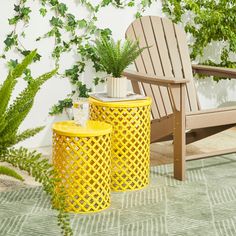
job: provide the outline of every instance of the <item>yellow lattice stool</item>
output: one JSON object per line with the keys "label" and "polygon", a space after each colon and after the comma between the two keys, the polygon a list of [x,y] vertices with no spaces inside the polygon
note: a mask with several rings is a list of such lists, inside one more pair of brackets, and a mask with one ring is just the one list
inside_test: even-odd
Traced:
{"label": "yellow lattice stool", "polygon": [[81,212],[79,213],[96,212],[105,209],[110,205],[110,173],[111,139],[112,126],[104,122],[88,121],[86,127],[77,126],[73,121],[64,121],[62,122],[58,122],[53,125],[53,163],[62,181],[60,183],[64,187],[66,194],[66,211],[71,212]]}
{"label": "yellow lattice stool", "polygon": [[90,107],[90,119],[92,120],[105,121],[113,125],[112,144],[112,154],[111,161],[112,165],[111,169],[111,188],[116,191],[135,190],[140,189],[149,184],[150,149],[150,111],[151,99],[149,98],[142,100],[115,102],[102,102],[91,98],[89,99]]}

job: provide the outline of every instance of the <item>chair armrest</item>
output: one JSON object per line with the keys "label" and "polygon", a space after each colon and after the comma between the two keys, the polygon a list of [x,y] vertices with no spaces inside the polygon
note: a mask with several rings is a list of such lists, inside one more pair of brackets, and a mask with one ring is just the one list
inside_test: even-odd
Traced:
{"label": "chair armrest", "polygon": [[151,75],[143,73],[127,70],[123,72],[122,75],[127,77],[127,79],[138,82],[141,82],[156,85],[168,87],[169,85],[178,84],[184,84],[190,81],[191,80],[181,78],[179,79],[170,78],[163,76]]}
{"label": "chair armrest", "polygon": [[208,66],[202,65],[192,65],[192,69],[194,73],[202,74],[205,75],[216,76],[230,78],[236,78],[236,69],[225,68],[219,67]]}

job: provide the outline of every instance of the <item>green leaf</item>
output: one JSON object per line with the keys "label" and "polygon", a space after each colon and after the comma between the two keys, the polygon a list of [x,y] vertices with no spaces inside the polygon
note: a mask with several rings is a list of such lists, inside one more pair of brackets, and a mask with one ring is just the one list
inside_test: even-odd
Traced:
{"label": "green leaf", "polygon": [[59,17],[55,17],[53,16],[50,20],[50,24],[55,27],[62,28],[63,26],[63,22]]}
{"label": "green leaf", "polygon": [[7,62],[7,66],[10,71],[14,69],[16,69],[14,68],[18,65],[18,61],[16,58],[15,60],[11,59],[9,59],[11,60]]}
{"label": "green leaf", "polygon": [[59,100],[57,104],[53,105],[51,109],[50,110],[49,114],[51,115],[55,115],[62,114],[65,107],[66,108],[71,108],[73,106],[73,102],[71,98],[67,98],[63,100]]}
{"label": "green leaf", "polygon": [[[6,104],[4,107],[5,110],[3,114],[4,114],[3,119],[2,117],[3,122],[5,121],[4,125],[0,126],[0,146],[7,147],[7,146],[11,146],[23,138],[22,134],[19,138],[17,134],[18,129],[20,125],[25,118],[28,114],[33,104],[34,100],[34,98],[36,94],[40,88],[41,85],[50,78],[57,72],[57,69],[56,69],[52,71],[44,74],[40,76],[36,79],[32,79],[28,85],[17,97],[7,110],[6,109]],[[22,65],[21,65],[24,61],[20,64],[18,64],[16,68],[18,67],[22,67]],[[32,54],[31,52],[26,58],[31,56]],[[3,109],[2,102],[0,107]],[[29,133],[24,133],[25,136]],[[8,96],[9,96],[10,95],[8,91]],[[9,97],[8,97],[8,101],[9,101]],[[4,102],[6,103],[5,99]]]}
{"label": "green leaf", "polygon": [[105,83],[105,79],[103,78],[97,77],[96,76],[93,80],[94,85],[96,86],[101,83]]}
{"label": "green leaf", "polygon": [[128,5],[129,7],[133,7],[135,5],[133,1],[129,2]]}
{"label": "green leaf", "polygon": [[5,40],[4,39],[4,43],[6,47],[5,46],[5,51],[7,51],[13,47],[13,46],[17,46],[18,44],[18,37],[15,33],[11,32],[13,33],[8,34]]}
{"label": "green leaf", "polygon": [[14,16],[16,17],[10,18],[8,20],[9,25],[14,25],[20,20],[19,16]]}
{"label": "green leaf", "polygon": [[84,19],[78,21],[79,28],[85,28],[87,25],[87,21]]}
{"label": "green leaf", "polygon": [[31,9],[28,7],[23,7],[20,9],[20,13],[21,13],[19,17],[25,21],[28,22],[30,18],[29,15],[30,12],[31,14]]}
{"label": "green leaf", "polygon": [[21,181],[24,181],[23,177],[17,173],[17,172],[10,168],[4,166],[0,166],[0,175],[4,175],[12,177]]}
{"label": "green leaf", "polygon": [[[42,56],[38,53],[37,52],[33,59],[34,62],[39,61],[40,61],[40,59]],[[30,54],[32,52],[29,50],[23,50],[25,51],[20,51],[22,55],[26,56]]]}
{"label": "green leaf", "polygon": [[15,140],[15,144],[20,143],[18,142],[24,141],[24,140],[29,138],[32,137],[38,133],[45,128],[43,127],[45,126],[41,126],[41,127],[34,128],[32,129],[28,129],[24,131],[19,134],[17,134]]}
{"label": "green leaf", "polygon": [[46,8],[40,8],[39,13],[40,11],[40,13],[43,17],[46,16],[47,12]]}
{"label": "green leaf", "polygon": [[76,29],[77,25],[75,18],[75,16],[71,14],[67,14],[66,19],[67,20],[66,23],[65,29],[68,31],[74,31]]}
{"label": "green leaf", "polygon": [[143,15],[139,12],[138,11],[135,15],[135,18],[141,18],[142,16]]}
{"label": "green leaf", "polygon": [[19,12],[20,10],[20,5],[15,5],[14,3],[14,11]]}
{"label": "green leaf", "polygon": [[[18,64],[11,70],[10,71],[6,79],[0,88],[0,125],[2,121],[1,118],[5,112],[7,107],[13,90],[17,81],[15,80],[20,77],[29,64],[31,64],[33,59],[36,54],[36,51],[32,51],[28,56],[24,58],[22,62]],[[1,131],[1,126],[0,129]]]}
{"label": "green leaf", "polygon": [[67,4],[61,3],[57,5],[57,9],[61,16],[65,16],[65,14],[68,9],[69,8],[65,5]]}

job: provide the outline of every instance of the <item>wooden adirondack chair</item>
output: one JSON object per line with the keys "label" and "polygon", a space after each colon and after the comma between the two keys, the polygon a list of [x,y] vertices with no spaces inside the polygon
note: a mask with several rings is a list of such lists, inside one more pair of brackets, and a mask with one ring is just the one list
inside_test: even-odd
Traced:
{"label": "wooden adirondack chair", "polygon": [[232,127],[236,124],[236,107],[232,107],[216,109],[201,110],[193,79],[193,73],[197,73],[207,75],[212,75],[230,78],[236,78],[236,70],[198,65],[191,65],[185,32],[178,26],[167,19],[154,16],[146,16],[134,21],[129,27],[126,32],[126,37],[133,40],[138,39],[140,47],[151,46],[147,49],[136,59],[135,64],[137,72],[131,71],[125,71],[124,75],[131,81],[135,93],[143,93],[153,99],[151,114],[152,118],[151,125],[151,142],[164,141],[169,140],[173,138],[174,154],[174,178],[181,180],[185,180],[185,161],[228,153],[236,152],[236,148],[233,149],[191,156],[186,156],[186,145],[193,142],[215,134]]}

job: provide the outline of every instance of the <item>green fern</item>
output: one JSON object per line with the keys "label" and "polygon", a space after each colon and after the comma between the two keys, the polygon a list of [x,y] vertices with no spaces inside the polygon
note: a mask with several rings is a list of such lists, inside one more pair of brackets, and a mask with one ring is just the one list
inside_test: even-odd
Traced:
{"label": "green fern", "polygon": [[13,90],[17,82],[17,80],[16,79],[20,77],[29,64],[31,64],[36,54],[36,51],[32,51],[22,62],[23,63],[18,64],[15,69],[11,70],[8,75],[6,80],[4,82],[0,87],[0,102],[1,100],[0,112],[1,116],[3,115],[6,110],[7,107]]}
{"label": "green fern", "polygon": [[66,236],[70,236],[74,234],[71,229],[69,224],[70,220],[69,215],[64,211],[65,207],[65,196],[63,188],[55,191],[56,185],[59,180],[57,176],[56,172],[51,164],[49,164],[48,159],[45,158],[40,154],[35,151],[30,152],[26,148],[22,148],[17,149],[13,148],[10,148],[0,154],[0,162],[6,162],[22,170],[27,171],[29,175],[34,176],[35,180],[41,183],[45,192],[51,196],[51,200],[57,206],[58,214],[58,222],[61,227],[62,231],[61,233]]}
{"label": "green fern", "polygon": [[101,66],[102,69],[109,74],[113,75],[112,76],[117,78],[122,76],[122,72],[131,64],[133,63],[135,59],[139,56],[146,47],[142,48],[139,47],[139,45],[138,41],[134,41],[126,40],[122,46],[121,41],[120,39],[116,42],[112,39],[103,36],[95,41],[94,51],[98,61]]}
{"label": "green fern", "polygon": [[0,175],[4,175],[12,177],[21,181],[24,181],[23,177],[17,173],[17,172],[10,168],[4,166],[0,166]]}
{"label": "green fern", "polygon": [[[22,170],[26,171],[35,178],[36,181],[42,183],[44,189],[51,197],[52,202],[57,202],[58,218],[58,223],[61,227],[63,235],[68,236],[73,235],[69,222],[69,215],[64,212],[65,206],[65,195],[63,189],[59,189],[59,193],[55,191],[56,184],[58,180],[57,175],[53,167],[46,158],[43,158],[41,154],[34,152],[29,152],[27,149],[23,148],[16,149],[12,147],[15,144],[33,136],[43,129],[43,127],[39,127],[19,132],[19,127],[28,114],[32,107],[34,102],[34,98],[41,86],[57,72],[57,69],[42,75],[35,79],[30,80],[27,86],[9,106],[9,102],[13,91],[17,82],[17,78],[19,78],[33,60],[37,53],[36,51],[32,51],[29,55],[26,56],[24,60],[13,69],[9,71],[9,73],[5,81],[0,87],[0,162],[6,162]],[[21,176],[16,172],[8,167],[0,166],[0,174],[7,175],[23,181]]]}

